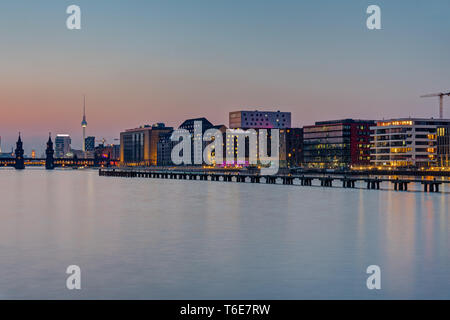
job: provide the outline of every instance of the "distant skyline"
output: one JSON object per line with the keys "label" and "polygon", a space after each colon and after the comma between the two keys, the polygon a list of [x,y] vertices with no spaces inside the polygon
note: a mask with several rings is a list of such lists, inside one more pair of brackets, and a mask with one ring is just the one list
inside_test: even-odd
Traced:
{"label": "distant skyline", "polygon": [[[422,1],[388,1],[276,0],[182,1],[48,0],[44,2],[17,0],[3,3],[0,12],[1,66],[0,89],[0,133],[3,151],[9,151],[17,139],[18,131],[22,132],[26,154],[36,148],[38,157],[43,150],[49,134],[66,133],[71,135],[74,148],[81,150],[83,97],[86,93],[88,127],[86,135],[105,139],[110,143],[125,129],[158,122],[177,127],[184,119],[204,116],[215,124],[228,124],[228,112],[243,109],[280,110],[292,113],[292,126],[312,125],[315,121],[348,118],[377,119],[403,117],[438,117],[438,99],[421,99],[419,95],[450,90],[450,44],[448,40],[450,4],[448,0]],[[82,30],[70,31],[65,27],[66,7],[72,4],[80,5],[82,12]],[[382,12],[382,30],[371,31],[366,28],[366,8],[372,4],[380,5]],[[445,99],[444,115],[450,119],[450,99]]]}

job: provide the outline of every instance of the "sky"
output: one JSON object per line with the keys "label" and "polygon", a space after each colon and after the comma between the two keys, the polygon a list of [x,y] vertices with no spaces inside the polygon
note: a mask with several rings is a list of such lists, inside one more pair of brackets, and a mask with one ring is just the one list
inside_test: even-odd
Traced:
{"label": "sky", "polygon": [[[11,149],[21,131],[27,154],[33,148],[42,153],[49,132],[71,134],[74,148],[81,149],[81,127],[83,94],[87,102],[87,133],[113,144],[121,131],[141,125],[162,122],[176,127],[185,119],[204,116],[214,123],[228,125],[228,112],[238,110],[278,110],[292,112],[292,126],[312,125],[315,121],[347,118],[368,119],[386,119],[396,117],[438,117],[438,99],[421,99],[419,95],[450,90],[450,0],[383,1],[336,0],[196,0],[186,1],[160,0],[78,0],[10,1],[2,0],[0,6],[0,133],[3,151]],[[366,26],[366,8],[373,3],[381,7],[382,30],[368,30]],[[67,30],[66,25],[66,8],[73,3],[81,7],[81,30]],[[450,118],[450,100],[444,111]]]}

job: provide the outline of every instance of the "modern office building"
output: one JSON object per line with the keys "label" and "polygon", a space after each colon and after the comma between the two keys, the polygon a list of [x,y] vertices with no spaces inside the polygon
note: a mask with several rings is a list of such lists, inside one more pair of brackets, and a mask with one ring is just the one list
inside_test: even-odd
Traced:
{"label": "modern office building", "polygon": [[[191,161],[193,165],[195,159],[203,159],[203,151],[205,147],[210,143],[203,140],[203,135],[205,131],[213,127],[213,124],[205,118],[203,117],[201,118],[197,118],[185,120],[179,127],[179,129],[184,129],[188,131],[192,136],[191,157]],[[194,148],[195,143],[201,143],[201,148]]]}
{"label": "modern office building", "polygon": [[285,150],[284,154],[286,161],[286,167],[298,167],[302,165],[303,161],[303,128],[290,128],[284,130],[284,135],[280,133],[280,140],[285,142]]}
{"label": "modern office building", "polygon": [[[209,161],[214,165],[217,166],[224,166],[226,163],[226,132],[227,128],[226,126],[222,124],[223,125],[216,125],[212,127],[212,129],[216,129],[220,131],[222,134],[222,162],[221,160],[216,158],[216,154],[215,150],[211,152]],[[207,145],[214,142],[214,137],[212,137],[211,142],[207,142]]]}
{"label": "modern office building", "polygon": [[203,117],[201,118],[186,119],[179,127],[178,129],[183,129],[188,130],[192,135],[197,126],[197,130],[198,129],[200,124],[202,126],[202,130],[203,132],[207,130],[208,129],[213,127],[213,125],[210,121]]}
{"label": "modern office building", "polygon": [[291,112],[282,112],[278,111],[274,112],[270,111],[260,111],[256,110],[254,111],[235,111],[229,113],[229,128],[234,129],[246,129],[250,128],[259,129],[282,129],[291,127]]}
{"label": "modern office building", "polygon": [[450,120],[440,119],[401,118],[377,122],[376,126],[372,127],[373,132],[371,141],[372,145],[371,151],[372,157],[371,162],[376,166],[399,167],[427,167],[436,165],[438,152],[437,147],[437,129],[440,127],[446,127],[450,125]]}
{"label": "modern office building", "polygon": [[[229,165],[247,166],[252,165],[250,159],[251,154],[255,155],[260,160],[268,161],[267,157],[272,157],[272,129],[267,129],[264,134],[260,129],[246,128],[241,133],[229,131],[226,132],[224,140],[225,144],[224,160],[228,166]],[[287,131],[292,132],[288,129],[279,129],[279,135],[278,158],[280,167],[282,168],[287,166],[286,158],[287,156]],[[260,135],[265,134],[266,146],[265,158],[261,159],[260,156]],[[239,160],[238,156],[239,148],[242,141],[244,144],[244,158]],[[251,138],[251,129],[255,133],[255,137]],[[253,138],[256,143],[250,143]],[[258,165],[262,163],[257,160]],[[246,138],[240,142],[239,139],[243,139]]]}
{"label": "modern office building", "polygon": [[171,132],[162,133],[160,136],[160,140],[158,141],[157,148],[157,165],[160,166],[172,166],[173,164],[171,156],[171,153],[173,148],[176,143],[171,140],[171,138],[173,131],[169,131]]}
{"label": "modern office building", "polygon": [[279,155],[280,167],[287,167],[287,161],[287,129],[291,128],[291,112],[271,111],[256,111],[235,111],[229,113],[229,125],[230,129],[244,129],[242,130],[254,129],[257,134],[257,144],[251,147],[247,138],[245,144],[245,161],[242,163],[238,163],[237,158],[237,153],[238,147],[237,136],[229,133],[226,139],[227,144],[226,149],[226,153],[229,159],[234,155],[235,160],[233,164],[244,165],[248,165],[249,163],[250,148],[254,148],[253,152],[259,155],[259,139],[260,129],[267,129],[267,155],[272,157],[271,142],[272,129],[279,129],[280,136],[279,143]]}
{"label": "modern office building", "polygon": [[[158,152],[157,161],[158,166],[170,166],[174,165],[172,161],[171,155],[173,147],[179,142],[171,140],[172,133],[182,129],[189,131],[192,136],[191,153],[191,161],[194,166],[194,157],[195,153],[194,146],[194,142],[203,137],[207,129],[217,129],[221,131],[223,135],[223,145],[225,145],[225,136],[226,126],[222,125],[217,125],[215,126],[205,118],[197,118],[195,119],[189,119],[183,122],[176,130],[162,134],[158,143],[157,148]],[[201,151],[197,150],[197,157],[203,157],[203,152],[207,145],[213,142],[209,141],[202,141],[201,146]],[[215,154],[213,151],[211,161],[215,163]],[[195,136],[194,131],[197,129],[201,134],[197,133],[198,136]],[[223,157],[225,157],[225,148],[224,146]],[[220,165],[221,164],[217,163],[215,164]],[[200,130],[200,125],[202,129]]]}
{"label": "modern office building", "polygon": [[2,152],[1,143],[1,136],[0,139],[0,158],[3,159],[8,159],[13,158],[13,152],[12,148],[10,152]]}
{"label": "modern office building", "polygon": [[370,164],[370,127],[374,125],[376,121],[367,120],[344,119],[340,120],[316,122],[315,125],[307,126],[303,127],[303,159],[305,167],[314,168],[347,168],[353,166]]}
{"label": "modern office building", "polygon": [[70,153],[71,149],[71,139],[69,135],[67,134],[57,134],[55,140],[55,157],[58,158],[63,158],[68,154]]}
{"label": "modern office building", "polygon": [[95,137],[91,136],[85,138],[85,151],[88,152],[93,152],[95,147]]}
{"label": "modern office building", "polygon": [[157,145],[161,135],[162,134],[172,131],[173,127],[166,127],[162,122],[151,126],[147,125],[134,129],[130,129],[120,133],[120,163],[126,165],[134,165],[157,166]]}
{"label": "modern office building", "polygon": [[443,126],[437,128],[437,165],[443,167],[450,167],[450,126]]}

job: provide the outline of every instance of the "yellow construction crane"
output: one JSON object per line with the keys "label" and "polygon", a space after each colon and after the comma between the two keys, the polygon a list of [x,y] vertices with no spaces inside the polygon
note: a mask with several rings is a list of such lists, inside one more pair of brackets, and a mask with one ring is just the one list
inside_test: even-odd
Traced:
{"label": "yellow construction crane", "polygon": [[443,119],[443,107],[444,99],[443,101],[444,96],[450,96],[450,92],[446,93],[443,93],[429,94],[421,96],[421,98],[435,97],[439,97],[440,99],[439,113],[440,119]]}

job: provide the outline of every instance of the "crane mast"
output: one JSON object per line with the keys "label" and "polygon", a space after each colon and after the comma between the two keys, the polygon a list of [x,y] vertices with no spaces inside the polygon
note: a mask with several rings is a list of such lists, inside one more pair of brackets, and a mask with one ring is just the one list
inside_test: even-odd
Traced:
{"label": "crane mast", "polygon": [[429,94],[421,96],[421,98],[438,97],[439,97],[439,115],[440,119],[443,119],[444,117],[443,111],[444,103],[444,96],[450,96],[450,92],[446,92],[448,93],[443,93]]}

